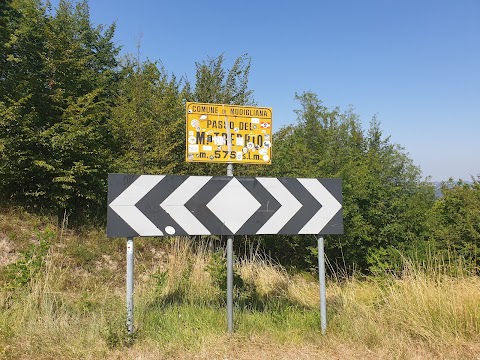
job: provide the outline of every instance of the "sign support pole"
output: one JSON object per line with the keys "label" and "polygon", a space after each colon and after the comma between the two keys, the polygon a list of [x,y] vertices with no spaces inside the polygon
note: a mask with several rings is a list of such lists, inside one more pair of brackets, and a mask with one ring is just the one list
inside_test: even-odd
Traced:
{"label": "sign support pole", "polygon": [[318,239],[318,257],[319,273],[320,295],[320,307],[321,329],[323,335],[326,331],[327,322],[326,313],[326,292],[325,269],[324,244],[324,239],[321,235]]}
{"label": "sign support pole", "polygon": [[134,331],[134,303],[133,299],[134,285],[133,275],[134,271],[134,245],[132,237],[127,237],[127,265],[126,288],[126,293],[127,315],[127,331],[129,335],[132,335]]}
{"label": "sign support pole", "polygon": [[[229,334],[233,333],[233,236],[229,236],[227,240],[227,325]],[[227,176],[233,176],[233,164],[227,164]]]}

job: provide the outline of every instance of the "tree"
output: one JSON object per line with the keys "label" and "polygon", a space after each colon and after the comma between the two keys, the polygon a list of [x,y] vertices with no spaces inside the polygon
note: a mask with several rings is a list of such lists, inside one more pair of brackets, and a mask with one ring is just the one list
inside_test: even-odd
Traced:
{"label": "tree", "polygon": [[[219,56],[195,63],[196,67],[195,85],[187,81],[185,88],[185,101],[235,105],[244,105],[251,106],[256,105],[253,96],[253,91],[248,88],[251,59],[247,54],[242,55],[235,59],[230,69],[225,69],[225,59],[223,54]],[[226,169],[224,164],[192,163],[185,163],[181,173],[193,175],[225,175]],[[235,175],[246,175],[248,172],[248,168],[244,166],[236,166],[234,171]],[[184,141],[184,135],[182,135],[182,141]]]}
{"label": "tree", "polygon": [[442,184],[442,196],[437,199],[432,209],[430,223],[431,235],[431,239],[437,250],[443,255],[444,259],[455,258],[463,259],[468,266],[473,266],[479,273],[480,265],[480,175],[476,179],[472,177],[472,182],[456,181],[450,180]]}
{"label": "tree", "polygon": [[136,59],[128,55],[124,61],[117,102],[110,125],[116,141],[117,154],[114,162],[116,171],[140,173],[158,173],[167,174],[212,175],[225,173],[224,167],[217,164],[185,164],[185,101],[236,104],[253,104],[252,91],[247,89],[250,60],[244,55],[236,59],[231,69],[225,70],[223,55],[196,64],[196,82],[192,85],[188,80],[178,79],[173,75],[169,75],[163,67],[149,61],[141,62],[138,54]]}
{"label": "tree", "polygon": [[0,3],[0,94],[6,94],[7,91],[6,80],[9,69],[11,53],[9,48],[10,46],[10,40],[13,34],[18,27],[20,15],[18,11],[12,6],[13,0],[7,0]]}
{"label": "tree", "polygon": [[114,167],[116,171],[129,173],[174,174],[179,172],[183,164],[185,111],[183,104],[184,94],[180,83],[174,75],[170,77],[163,67],[158,67],[156,63],[148,61],[141,63],[139,58],[135,59],[128,55],[123,65],[122,75],[116,104],[110,124],[113,133],[117,144],[117,151],[115,155]]}
{"label": "tree", "polygon": [[[36,130],[43,120],[41,113],[51,111],[48,99],[48,93],[44,88],[45,68],[45,53],[46,31],[48,19],[45,8],[37,1],[24,1],[22,2],[10,2],[6,5],[8,10],[2,13],[2,23],[6,24],[5,31],[1,33],[7,42],[3,44],[2,68],[0,102],[0,193],[3,198],[22,201],[29,197],[33,198],[44,195],[45,191],[35,182],[36,176],[43,176],[42,168],[35,169],[44,148],[44,142],[37,135]],[[13,19],[4,19],[10,14],[16,14]]]}
{"label": "tree", "polygon": [[401,270],[403,263],[400,258],[399,251],[406,253],[410,252],[427,240],[428,234],[427,218],[429,210],[433,204],[435,198],[433,185],[421,180],[421,173],[419,168],[413,165],[412,161],[399,145],[391,143],[389,137],[383,139],[379,121],[374,117],[371,122],[367,137],[366,160],[365,164],[367,169],[363,184],[358,188],[363,190],[361,197],[357,199],[357,203],[362,204],[362,212],[367,223],[372,230],[365,238],[369,245],[365,256],[370,269],[382,271],[389,270]]}
{"label": "tree", "polygon": [[[395,266],[392,256],[392,249],[405,247],[415,239],[423,239],[426,235],[426,215],[434,200],[433,187],[420,181],[420,172],[400,146],[390,143],[389,138],[383,138],[379,123],[374,116],[366,135],[362,130],[359,118],[351,108],[342,113],[339,108],[327,109],[314,93],[304,93],[295,97],[300,103],[300,109],[296,111],[298,118],[297,124],[282,128],[274,137],[273,149],[275,158],[271,169],[265,173],[271,176],[312,177],[318,178],[327,177],[341,178],[343,182],[343,199],[344,235],[327,237],[326,250],[330,261],[342,268],[347,265],[350,269],[369,270],[391,268]],[[316,266],[316,245],[313,237],[294,236],[292,237],[263,237],[267,246],[277,250],[280,258],[303,268]]]}
{"label": "tree", "polygon": [[248,84],[251,60],[246,54],[240,56],[234,61],[233,65],[228,71],[224,69],[224,65],[225,59],[223,54],[215,58],[209,58],[208,60],[196,63],[196,80],[193,93],[189,97],[188,101],[223,104],[240,105],[255,105],[252,95],[253,91],[248,89]]}
{"label": "tree", "polygon": [[113,43],[114,25],[107,28],[91,26],[87,1],[79,2],[75,7],[69,1],[61,0],[54,16],[39,1],[25,0],[12,3],[20,16],[20,22],[12,24],[8,43],[7,66],[2,83],[6,90],[1,99],[0,142],[2,151],[0,155],[1,193],[5,200],[51,211],[68,211],[81,215],[99,212],[104,200],[102,195],[106,190],[106,177],[110,160],[110,135],[105,122],[109,115],[116,79],[116,57],[118,50]]}

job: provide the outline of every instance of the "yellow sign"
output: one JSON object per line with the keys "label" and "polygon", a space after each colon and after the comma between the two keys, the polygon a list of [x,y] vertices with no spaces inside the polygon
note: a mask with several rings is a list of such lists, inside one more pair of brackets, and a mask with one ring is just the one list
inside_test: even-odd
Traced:
{"label": "yellow sign", "polygon": [[271,164],[272,132],[272,108],[267,108],[187,102],[186,107],[186,162],[200,162],[254,164]]}

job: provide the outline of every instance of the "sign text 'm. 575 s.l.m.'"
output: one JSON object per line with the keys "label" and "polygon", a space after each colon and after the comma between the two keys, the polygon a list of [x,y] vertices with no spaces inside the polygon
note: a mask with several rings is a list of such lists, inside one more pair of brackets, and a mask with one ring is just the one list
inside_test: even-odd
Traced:
{"label": "sign text 'm. 575 s.l.m.'", "polygon": [[187,110],[186,119],[186,127],[187,131],[186,142],[186,162],[207,162],[255,164],[271,164],[272,132],[272,112],[271,108],[240,106],[189,102],[185,105]]}

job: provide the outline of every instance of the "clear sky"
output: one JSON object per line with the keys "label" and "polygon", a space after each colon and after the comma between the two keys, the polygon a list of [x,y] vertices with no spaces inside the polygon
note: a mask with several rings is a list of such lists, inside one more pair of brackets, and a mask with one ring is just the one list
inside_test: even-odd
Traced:
{"label": "clear sky", "polygon": [[[405,148],[416,165],[436,182],[451,177],[470,180],[470,175],[480,175],[480,0],[311,0],[281,1],[252,0],[236,1],[204,1],[90,0],[91,19],[96,24],[117,24],[115,40],[122,48],[122,53],[136,53],[137,42],[141,37],[141,58],[161,61],[168,72],[194,80],[195,63],[224,53],[228,67],[239,56],[247,52],[252,58],[250,85],[258,106],[272,107],[274,130],[296,121],[294,94],[306,91],[314,91],[327,107],[339,106],[345,110],[352,104],[366,129],[372,116],[376,114],[384,134]],[[51,2],[56,7],[58,0]]]}

